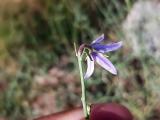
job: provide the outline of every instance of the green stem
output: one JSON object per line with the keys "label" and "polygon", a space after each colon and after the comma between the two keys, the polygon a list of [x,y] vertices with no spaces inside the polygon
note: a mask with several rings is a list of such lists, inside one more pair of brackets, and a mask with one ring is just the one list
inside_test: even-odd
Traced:
{"label": "green stem", "polygon": [[129,0],[125,0],[127,8],[128,13],[131,8],[131,1]]}
{"label": "green stem", "polygon": [[82,63],[82,57],[78,55],[77,57],[79,66],[79,70],[80,74],[81,84],[82,94],[81,99],[83,107],[83,111],[86,119],[87,120],[89,116],[88,113],[87,109],[86,96],[85,83],[83,74]]}

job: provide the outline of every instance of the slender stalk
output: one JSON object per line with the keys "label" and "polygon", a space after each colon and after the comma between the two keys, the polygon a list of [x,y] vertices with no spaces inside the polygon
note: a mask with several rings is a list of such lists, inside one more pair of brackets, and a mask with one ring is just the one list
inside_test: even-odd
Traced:
{"label": "slender stalk", "polygon": [[83,107],[83,111],[85,116],[85,119],[88,120],[89,114],[88,116],[87,106],[86,99],[86,95],[85,84],[83,72],[82,65],[82,57],[78,55],[77,57],[78,61],[80,75],[81,83],[82,94],[81,99]]}
{"label": "slender stalk", "polygon": [[127,8],[128,13],[131,8],[131,1],[129,0],[125,0]]}

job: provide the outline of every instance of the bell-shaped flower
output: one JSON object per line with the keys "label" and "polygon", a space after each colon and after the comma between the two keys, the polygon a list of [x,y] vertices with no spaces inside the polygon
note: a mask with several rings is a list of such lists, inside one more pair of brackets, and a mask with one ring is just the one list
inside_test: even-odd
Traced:
{"label": "bell-shaped flower", "polygon": [[100,36],[89,45],[83,45],[84,47],[86,46],[89,50],[90,48],[90,51],[86,58],[87,62],[87,68],[84,78],[87,79],[93,74],[94,70],[94,66],[95,62],[97,63],[103,68],[111,73],[115,75],[117,74],[117,71],[113,64],[102,54],[105,53],[106,53],[117,50],[118,49],[122,46],[122,42],[121,41],[116,43],[104,44],[100,43],[104,40],[104,34],[103,34]]}

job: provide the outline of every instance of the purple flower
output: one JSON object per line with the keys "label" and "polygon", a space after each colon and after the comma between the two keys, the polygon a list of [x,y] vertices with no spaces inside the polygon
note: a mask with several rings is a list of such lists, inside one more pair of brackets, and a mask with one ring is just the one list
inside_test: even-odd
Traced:
{"label": "purple flower", "polygon": [[118,49],[122,46],[122,42],[113,43],[107,44],[101,44],[101,43],[104,39],[104,34],[103,34],[96,39],[89,45],[87,45],[83,44],[80,48],[79,50],[83,50],[81,49],[85,48],[89,49],[89,53],[88,53],[86,58],[87,62],[87,70],[85,74],[84,78],[87,79],[93,74],[94,70],[94,65],[95,61],[97,63],[106,70],[115,75],[117,74],[117,71],[113,64],[103,55],[103,53],[107,53],[111,51],[114,51]]}

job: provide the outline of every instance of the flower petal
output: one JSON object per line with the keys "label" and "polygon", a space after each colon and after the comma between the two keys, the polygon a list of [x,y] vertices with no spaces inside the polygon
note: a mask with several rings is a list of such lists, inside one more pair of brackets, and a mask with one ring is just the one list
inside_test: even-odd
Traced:
{"label": "flower petal", "polygon": [[92,41],[91,45],[94,44],[100,43],[100,42],[104,40],[104,34],[103,34],[97,38],[93,41]]}
{"label": "flower petal", "polygon": [[103,54],[100,53],[92,52],[92,56],[97,63],[106,70],[115,75],[117,74],[117,71],[113,64],[105,57],[104,58]]}
{"label": "flower petal", "polygon": [[87,70],[85,74],[84,79],[87,79],[93,74],[94,70],[94,61],[92,60],[91,59],[88,55],[86,59],[87,59]]}
{"label": "flower petal", "polygon": [[99,52],[104,53],[117,50],[118,49],[121,47],[122,47],[122,41],[120,41],[120,42],[108,44],[106,45],[99,44],[95,44],[91,45],[93,49],[94,49]]}

